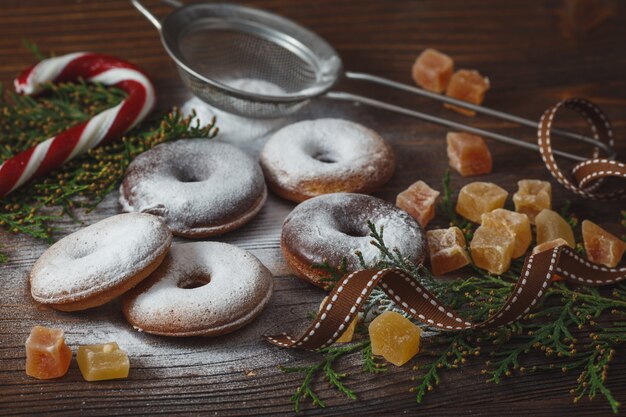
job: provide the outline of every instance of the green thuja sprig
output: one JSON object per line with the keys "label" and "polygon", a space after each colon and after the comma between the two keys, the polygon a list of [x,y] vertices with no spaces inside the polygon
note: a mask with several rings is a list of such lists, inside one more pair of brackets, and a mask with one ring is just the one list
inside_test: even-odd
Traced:
{"label": "green thuja sprig", "polygon": [[325,403],[316,392],[313,385],[318,374],[322,373],[329,385],[345,395],[348,399],[357,400],[356,394],[344,384],[343,380],[348,375],[335,371],[335,363],[341,358],[355,352],[362,352],[369,346],[369,342],[362,342],[349,345],[341,346],[332,346],[318,350],[318,352],[324,355],[322,361],[314,365],[301,367],[291,367],[281,366],[280,369],[286,373],[300,373],[304,374],[303,381],[293,394],[290,399],[294,404],[295,412],[300,412],[302,399],[310,399],[314,406],[325,407]]}
{"label": "green thuja sprig", "polygon": [[[214,120],[206,126],[201,126],[195,116],[184,117],[175,109],[170,113],[147,120],[121,138],[103,146],[93,149],[71,161],[44,177],[33,181],[0,200],[0,225],[13,234],[21,233],[51,242],[54,229],[52,224],[66,216],[76,220],[76,209],[92,210],[107,195],[117,188],[130,162],[139,154],[161,143],[180,138],[213,138],[217,133]],[[0,105],[0,159],[6,159],[120,102],[125,96],[122,91],[97,84],[88,84],[81,81],[50,86],[45,96],[35,98],[6,93]]]}
{"label": "green thuja sprig", "polygon": [[[438,333],[434,336],[423,338],[419,357],[420,365],[413,368],[416,373],[412,379],[417,384],[410,390],[416,394],[416,401],[420,404],[441,380],[441,372],[457,369],[473,358],[484,356],[489,357],[481,374],[485,375],[486,382],[497,383],[512,375],[559,369],[565,372],[579,372],[575,387],[570,390],[575,403],[584,397],[592,399],[599,395],[606,399],[613,412],[618,413],[620,404],[606,385],[609,365],[617,349],[626,342],[626,320],[606,321],[606,315],[623,318],[626,314],[626,284],[616,285],[608,295],[605,290],[588,287],[574,287],[558,282],[550,286],[540,306],[516,323],[494,329],[480,331],[471,330],[455,333]],[[380,251],[379,260],[370,266],[357,254],[361,267],[397,267],[409,272],[413,278],[428,286],[442,302],[458,311],[469,320],[480,322],[496,312],[511,294],[523,266],[523,259],[513,260],[510,270],[498,277],[476,267],[469,277],[451,280],[436,280],[424,266],[413,265],[398,252],[386,246],[383,232],[370,224],[372,242]],[[366,323],[382,311],[395,311],[404,313],[377,287],[364,305],[362,313]],[[382,364],[371,353],[369,342],[364,341],[341,347],[342,357],[360,351],[364,371],[377,373]],[[291,400],[299,400],[295,409],[300,410],[303,398],[313,398],[315,377],[324,368],[325,358],[322,363],[305,368],[307,378]],[[444,181],[444,213],[454,213],[448,176]],[[461,228],[470,237],[477,226],[456,217],[449,217],[450,223]],[[542,353],[545,358],[542,364],[529,366],[524,364],[536,352]],[[570,223],[575,219],[567,207],[563,212]],[[313,403],[318,406],[325,406],[316,394]],[[622,212],[623,222],[626,222],[626,212]],[[310,394],[296,396],[298,392]],[[342,379],[350,377],[341,373]]]}

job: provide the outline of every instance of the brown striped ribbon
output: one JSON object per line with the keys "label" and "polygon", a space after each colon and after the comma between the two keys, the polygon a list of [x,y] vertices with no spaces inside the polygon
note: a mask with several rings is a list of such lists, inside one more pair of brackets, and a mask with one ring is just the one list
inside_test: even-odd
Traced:
{"label": "brown striped ribbon", "polygon": [[[520,320],[540,302],[555,274],[572,283],[594,286],[609,285],[626,279],[626,268],[610,268],[594,264],[584,259],[568,246],[562,246],[528,256],[514,289],[502,307],[484,321],[476,323],[469,322],[456,312],[442,303],[416,279],[400,269],[370,269],[353,272],[344,276],[335,286],[323,304],[317,316],[303,335],[296,339],[286,333],[265,337],[269,342],[282,347],[312,350],[327,347],[335,341],[356,316],[375,287],[379,286],[401,309],[416,320],[440,330],[451,331],[497,327]],[[598,158],[598,149],[594,150],[593,158],[575,166],[569,178],[565,176],[554,160],[551,147],[550,132],[555,113],[562,108],[573,109],[583,116],[591,127],[595,139],[613,146],[613,134],[607,118],[595,105],[584,99],[573,98],[565,100],[553,106],[544,113],[539,124],[538,141],[542,157],[552,175],[569,190],[585,198],[608,199],[622,196],[626,191],[622,189],[611,193],[597,193],[597,189],[604,178],[612,176],[626,179],[626,168],[624,164],[610,160]]]}
{"label": "brown striped ribbon", "polygon": [[596,286],[613,284],[626,279],[626,268],[609,268],[588,262],[566,245],[528,256],[514,290],[503,306],[486,320],[478,323],[470,323],[452,309],[444,305],[416,279],[399,269],[388,269],[378,270],[370,269],[353,272],[344,276],[335,286],[328,296],[316,318],[302,336],[296,339],[284,333],[280,335],[265,336],[268,341],[276,345],[283,347],[313,350],[329,346],[339,337],[355,317],[373,290],[377,285],[405,312],[415,319],[430,326],[449,331],[486,328],[502,326],[519,320],[540,302],[555,274],[572,283]]}
{"label": "brown striped ribbon", "polygon": [[546,110],[540,119],[538,133],[538,144],[543,161],[554,178],[568,190],[577,194],[583,198],[605,200],[623,197],[626,192],[626,186],[614,192],[606,193],[595,192],[602,183],[602,180],[608,177],[617,177],[626,180],[626,165],[613,160],[598,158],[599,150],[595,148],[591,159],[577,164],[573,169],[570,176],[566,176],[556,162],[553,154],[550,134],[554,118],[558,110],[564,108],[574,110],[586,120],[592,131],[594,139],[605,143],[612,147],[614,143],[613,132],[609,121],[605,114],[595,105],[590,101],[579,98],[569,98],[558,103]]}

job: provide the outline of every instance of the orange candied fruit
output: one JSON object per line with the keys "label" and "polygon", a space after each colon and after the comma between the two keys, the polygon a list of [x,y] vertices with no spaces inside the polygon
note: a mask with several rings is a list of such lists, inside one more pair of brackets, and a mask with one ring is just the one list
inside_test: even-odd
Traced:
{"label": "orange candied fruit", "polygon": [[49,379],[62,377],[67,373],[72,356],[71,350],[65,343],[63,330],[54,328],[48,328],[40,326],[35,326],[32,330],[26,342],[26,373],[30,376],[39,379]]}
{"label": "orange candied fruit", "polygon": [[371,347],[373,355],[381,355],[389,362],[397,366],[401,366],[407,362],[419,352],[420,346],[421,329],[407,318],[396,312],[390,311],[385,311],[375,318],[370,324],[368,329],[371,342]]}
{"label": "orange candied fruit", "polygon": [[440,193],[430,187],[424,182],[420,180],[411,185],[405,190],[398,194],[396,201],[397,206],[408,213],[417,220],[420,225],[425,228],[430,221],[435,217],[435,202]]}
{"label": "orange candied fruit", "polygon": [[528,217],[524,214],[518,213],[504,209],[496,209],[488,213],[482,214],[482,227],[492,228],[503,233],[509,233],[515,242],[515,246],[512,255],[513,258],[517,258],[525,254],[532,240],[531,226]]}
{"label": "orange candied fruit", "polygon": [[513,196],[513,201],[515,205],[515,211],[526,214],[530,220],[531,224],[535,224],[535,218],[540,211],[544,209],[551,209],[552,192],[550,183],[546,181],[526,179],[518,181],[518,190]]}
{"label": "orange candied fruit", "polygon": [[451,227],[447,229],[438,229],[427,231],[427,238],[430,256],[431,269],[434,275],[442,275],[448,272],[457,270],[469,264],[470,260],[465,249],[466,244],[464,236],[461,230],[457,227]]}
{"label": "orange candied fruit", "polygon": [[539,244],[554,240],[558,238],[564,239],[571,248],[575,247],[575,241],[573,231],[571,227],[567,221],[557,213],[548,209],[544,209],[535,217],[536,229],[536,239],[538,244]]}
{"label": "orange candied fruit", "polygon": [[416,60],[412,68],[412,77],[416,84],[425,89],[431,91],[438,93],[444,92],[451,78],[454,67],[454,63],[451,57],[434,49],[430,48],[423,51]]}
{"label": "orange candied fruit", "polygon": [[515,246],[515,241],[511,234],[499,227],[497,228],[482,225],[475,230],[470,246],[471,255],[475,265],[494,274],[499,275],[507,271],[509,268]]}
{"label": "orange candied fruit", "polygon": [[502,208],[508,195],[507,191],[503,189],[495,184],[487,182],[473,182],[466,185],[460,190],[456,206],[456,212],[462,216],[475,223],[481,223],[481,218],[482,214],[487,213],[498,208]]}
{"label": "orange candied fruit", "polygon": [[492,171],[492,156],[486,144],[482,138],[478,136],[463,132],[447,132],[447,153],[449,161],[449,165],[463,176],[472,176],[476,175],[487,174]]}
{"label": "orange candied fruit", "polygon": [[[477,70],[470,70],[462,69],[455,72],[450,79],[446,93],[447,96],[474,104],[479,105],[483,102],[485,94],[490,89],[490,82],[488,78],[482,76]],[[445,103],[445,107],[466,115],[471,116],[475,115],[475,111],[459,107],[451,104]]]}
{"label": "orange candied fruit", "polygon": [[[356,316],[348,326],[347,326],[343,332],[335,342],[336,343],[348,343],[352,341],[354,334],[358,321],[358,316]],[[327,299],[329,297],[325,297],[319,307],[318,311],[321,311],[322,307]]]}
{"label": "orange candied fruit", "polygon": [[87,381],[96,381],[116,379],[127,378],[129,373],[130,364],[129,359],[126,353],[120,349],[116,342],[113,342],[104,344],[80,346],[77,353],[77,359],[78,365],[83,377]]}
{"label": "orange candied fruit", "polygon": [[587,257],[591,262],[613,268],[618,265],[626,249],[626,242],[623,241],[589,220],[585,220],[582,224],[582,229],[583,241]]}

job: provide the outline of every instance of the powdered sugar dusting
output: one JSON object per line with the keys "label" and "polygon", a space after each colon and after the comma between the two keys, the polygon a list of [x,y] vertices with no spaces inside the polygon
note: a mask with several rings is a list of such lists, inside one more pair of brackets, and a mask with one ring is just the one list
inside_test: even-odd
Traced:
{"label": "powdered sugar dusting", "polygon": [[[262,310],[269,300],[273,286],[273,280],[270,272],[251,254],[232,245],[216,242],[194,242],[174,245],[165,261],[151,277],[130,293],[125,305],[125,311],[131,322],[145,331],[177,334],[202,333],[208,330],[218,332],[237,328]],[[191,279],[199,279],[200,276],[204,279],[210,278],[209,282],[197,288],[180,288]]]}
{"label": "powdered sugar dusting", "polygon": [[312,198],[298,205],[286,219],[283,226],[282,236],[283,240],[293,252],[307,264],[321,263],[325,260],[331,265],[341,265],[342,258],[346,257],[348,270],[361,269],[358,261],[353,251],[360,251],[366,263],[371,264],[379,258],[380,252],[371,242],[367,221],[372,221],[378,230],[384,226],[384,241],[389,248],[397,248],[412,261],[419,262],[424,258],[425,244],[423,231],[416,221],[405,212],[385,201],[367,195],[348,193],[335,193]]}
{"label": "powdered sugar dusting", "polygon": [[327,180],[339,181],[355,174],[365,178],[377,177],[380,163],[388,164],[393,161],[393,154],[382,138],[374,131],[356,123],[345,120],[328,118],[298,122],[287,126],[274,134],[266,144],[261,155],[261,163],[273,182],[288,189],[301,187],[303,183],[320,180]]}
{"label": "powdered sugar dusting", "polygon": [[[251,154],[257,156],[266,140],[267,135],[288,123],[289,118],[259,119],[244,117],[223,111],[204,102],[197,97],[193,97],[182,105],[181,112],[188,117],[195,109],[196,116],[201,125],[208,125],[214,116],[217,120],[217,125],[219,129],[217,140],[235,144]],[[233,87],[247,92],[269,96],[284,94],[284,90],[275,84],[262,80],[245,78],[232,80],[226,83]]]}
{"label": "powdered sugar dusting", "polygon": [[240,79],[227,80],[223,83],[235,89],[249,93],[270,96],[281,96],[285,94],[285,90],[281,87],[271,82],[265,80],[249,78],[238,78]]}
{"label": "powdered sugar dusting", "polygon": [[120,203],[125,211],[143,212],[161,216],[174,232],[183,232],[193,229],[207,229],[219,227],[252,210],[260,201],[265,192],[265,185],[262,172],[258,164],[249,156],[232,145],[200,139],[192,139],[160,144],[139,156],[130,164],[120,190]]}
{"label": "powdered sugar dusting", "polygon": [[50,247],[36,262],[31,272],[31,293],[38,302],[57,303],[89,296],[116,286],[135,275],[137,271],[153,262],[157,256],[161,254],[163,246],[170,243],[171,235],[161,220],[153,216],[141,214],[124,214],[110,217],[67,236]]}

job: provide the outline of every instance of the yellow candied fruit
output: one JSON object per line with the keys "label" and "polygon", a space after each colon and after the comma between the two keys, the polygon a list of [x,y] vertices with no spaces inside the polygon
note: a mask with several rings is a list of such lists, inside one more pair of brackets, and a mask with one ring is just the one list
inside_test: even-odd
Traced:
{"label": "yellow candied fruit", "polygon": [[492,273],[499,275],[505,272],[509,269],[512,256],[515,246],[515,242],[511,234],[504,230],[481,225],[475,232],[472,240],[470,244],[471,255],[475,265]]}
{"label": "yellow candied fruit", "polygon": [[446,88],[452,75],[454,64],[453,60],[449,56],[434,49],[428,48],[421,53],[416,60],[412,68],[412,77],[415,82],[424,89],[438,93],[442,93]]}
{"label": "yellow candied fruit", "polygon": [[430,258],[431,268],[434,275],[441,275],[461,268],[471,262],[465,250],[466,244],[464,236],[459,227],[451,227],[447,229],[438,229],[427,231],[427,236]]}
{"label": "yellow candied fruit", "polygon": [[[532,253],[534,255],[538,253],[553,249],[559,246],[569,246],[565,240],[561,238],[557,238],[557,239],[539,244],[533,248]],[[561,281],[565,279],[563,277],[555,273],[552,277],[552,281]]]}
{"label": "yellow candied fruit", "polygon": [[518,181],[518,190],[513,196],[513,201],[517,212],[526,214],[530,220],[531,224],[535,224],[535,218],[540,211],[544,209],[551,209],[552,192],[550,183],[546,181],[528,179]]}
{"label": "yellow candied fruit", "polygon": [[482,227],[486,227],[501,231],[505,233],[509,232],[515,243],[514,249],[512,255],[513,259],[524,255],[530,245],[532,238],[530,222],[527,215],[504,209],[497,209],[482,215]]}
{"label": "yellow candied fruit", "polygon": [[408,213],[417,220],[424,229],[430,221],[435,217],[435,202],[440,193],[428,186],[425,182],[420,180],[411,185],[405,190],[398,194],[396,201],[397,206]]}
{"label": "yellow candied fruit", "polygon": [[[345,329],[343,332],[335,342],[336,343],[347,343],[352,341],[354,334],[358,321],[358,314],[352,321]],[[321,311],[321,309],[328,297],[325,297],[322,301],[319,307],[318,311]]]}
{"label": "yellow candied fruit", "polygon": [[560,238],[566,241],[571,248],[575,247],[575,241],[573,231],[570,225],[557,213],[548,209],[544,209],[535,217],[536,229],[536,239],[538,244],[548,242]]}
{"label": "yellow candied fruit", "polygon": [[26,342],[26,373],[30,376],[39,379],[49,379],[58,378],[64,376],[68,371],[72,355],[71,349],[65,343],[63,330],[54,328],[48,328],[40,326],[35,326],[32,330]]}
{"label": "yellow candied fruit", "polygon": [[116,342],[112,342],[104,344],[80,346],[77,353],[77,359],[78,365],[83,377],[87,381],[97,381],[126,378],[128,377],[130,364],[129,359],[126,353],[120,349]]}
{"label": "yellow candied fruit", "polygon": [[569,246],[568,242],[561,238],[558,238],[553,240],[536,245],[533,249],[532,252],[533,255],[544,251],[553,249],[559,246]]}
{"label": "yellow candied fruit", "polygon": [[372,353],[375,355],[381,355],[389,362],[397,366],[402,366],[419,352],[420,346],[421,329],[399,313],[390,311],[385,311],[375,318],[370,324],[368,329],[371,342]]}
{"label": "yellow candied fruit", "polygon": [[623,241],[589,220],[585,220],[582,224],[582,232],[585,251],[588,259],[592,262],[613,268],[618,265],[626,249],[626,242]]}
{"label": "yellow candied fruit", "polygon": [[502,208],[508,195],[507,191],[503,189],[495,184],[487,182],[473,182],[466,185],[460,190],[456,206],[456,212],[462,216],[475,223],[481,223],[481,218],[482,214],[487,213],[498,208]]}

